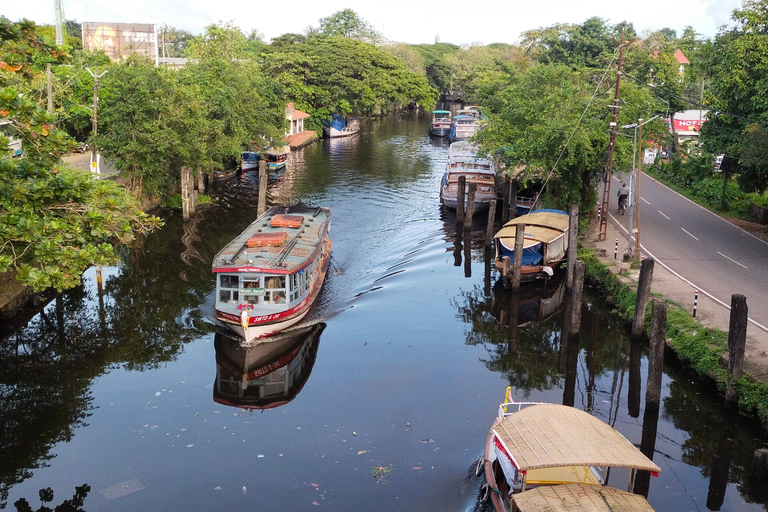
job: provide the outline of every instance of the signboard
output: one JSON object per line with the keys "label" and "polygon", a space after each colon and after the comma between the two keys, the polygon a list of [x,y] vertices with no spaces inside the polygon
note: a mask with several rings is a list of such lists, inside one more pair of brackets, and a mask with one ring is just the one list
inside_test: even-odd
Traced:
{"label": "signboard", "polygon": [[242,296],[264,296],[265,294],[265,289],[263,288],[244,288],[239,290],[239,294]]}
{"label": "signboard", "polygon": [[148,56],[156,65],[158,61],[158,49],[156,28],[155,24],[138,23],[82,22],[82,40],[84,49],[94,51],[102,50],[114,61],[134,53]]}
{"label": "signboard", "polygon": [[655,149],[646,149],[644,152],[643,160],[643,164],[646,165],[652,165],[655,161],[657,154],[657,150]]}

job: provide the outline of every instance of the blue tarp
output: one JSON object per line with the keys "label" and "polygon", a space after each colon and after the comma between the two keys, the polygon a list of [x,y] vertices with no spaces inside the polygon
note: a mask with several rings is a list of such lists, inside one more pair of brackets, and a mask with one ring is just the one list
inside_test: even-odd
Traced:
{"label": "blue tarp", "polygon": [[333,114],[330,121],[325,120],[325,124],[337,130],[342,131],[346,124],[344,117],[337,114]]}
{"label": "blue tarp", "polygon": [[[542,261],[542,256],[540,253],[541,245],[540,243],[523,250],[522,265],[537,265]],[[501,245],[502,257],[508,257],[514,261],[514,250],[508,248],[502,244]]]}

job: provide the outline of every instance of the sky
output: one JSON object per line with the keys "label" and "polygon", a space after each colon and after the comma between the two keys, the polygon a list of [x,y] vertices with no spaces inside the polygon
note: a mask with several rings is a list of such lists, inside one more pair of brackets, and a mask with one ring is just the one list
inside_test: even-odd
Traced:
{"label": "sky", "polygon": [[[288,32],[301,33],[309,26],[317,26],[319,19],[350,7],[387,39],[412,44],[446,42],[462,45],[518,42],[522,32],[559,23],[581,23],[592,16],[598,16],[613,24],[623,21],[631,22],[640,34],[668,27],[680,33],[689,24],[700,36],[712,38],[722,26],[731,23],[730,12],[741,5],[741,0],[646,0],[633,2],[618,0],[494,0],[428,2],[424,0],[357,1],[353,0],[294,0],[285,5],[278,1],[242,0],[62,0],[65,19],[95,22],[124,22],[166,24],[199,34],[209,24],[230,21],[247,33],[255,28],[265,36],[265,41]],[[28,18],[39,24],[53,24],[53,0],[1,0],[0,13],[13,21]]]}

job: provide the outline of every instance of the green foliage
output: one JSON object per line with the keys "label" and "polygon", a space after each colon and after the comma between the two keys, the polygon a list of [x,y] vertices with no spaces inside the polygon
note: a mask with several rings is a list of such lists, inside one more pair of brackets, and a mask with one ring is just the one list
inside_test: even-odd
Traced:
{"label": "green foliage", "polygon": [[449,57],[459,52],[460,48],[454,45],[445,43],[437,43],[433,45],[416,45],[412,46],[421,56],[425,72],[430,85],[439,91],[444,93],[451,92],[454,78],[452,75]]}
{"label": "green foliage", "polygon": [[[181,194],[175,194],[165,198],[163,202],[163,206],[167,208],[182,208],[182,199]],[[211,196],[204,194],[198,194],[197,199],[197,205],[211,204],[213,200]]]}
{"label": "green foliage", "polygon": [[335,113],[367,116],[388,113],[413,103],[431,107],[436,102],[437,93],[428,83],[426,78],[410,71],[404,62],[391,54],[371,44],[343,37],[322,37],[286,44],[270,45],[263,57],[265,72],[276,79],[285,89],[287,97],[292,99],[297,109],[308,112],[312,115],[307,125],[309,129],[319,129],[323,120],[328,119]]}
{"label": "green foliage", "polygon": [[[84,512],[83,505],[86,498],[91,489],[89,485],[85,484],[84,485],[75,487],[75,493],[71,499],[65,500],[54,508],[56,512]],[[13,503],[18,512],[51,512],[52,509],[42,504],[38,509],[33,509],[26,499],[22,498]],[[49,503],[53,501],[54,497],[54,491],[49,487],[39,491],[39,498],[42,503]]]}
{"label": "green foliage", "polygon": [[174,58],[187,57],[187,49],[190,43],[196,37],[188,31],[174,27],[163,25],[158,32],[158,51],[161,56]]}
{"label": "green foliage", "polygon": [[371,43],[376,43],[381,37],[368,22],[358,16],[356,12],[351,9],[347,8],[319,20],[320,30],[321,34],[328,36],[339,36]]}

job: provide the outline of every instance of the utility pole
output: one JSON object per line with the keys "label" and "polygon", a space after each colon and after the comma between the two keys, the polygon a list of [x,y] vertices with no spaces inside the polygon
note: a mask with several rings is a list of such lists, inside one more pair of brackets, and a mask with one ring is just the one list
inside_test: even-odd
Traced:
{"label": "utility pole", "polygon": [[98,122],[97,112],[98,106],[98,79],[102,76],[107,73],[108,69],[99,74],[98,71],[98,67],[95,67],[93,72],[90,68],[86,68],[89,73],[94,79],[93,105],[92,108],[92,143],[91,147],[92,151],[91,158],[91,171],[95,173],[100,176],[99,159],[97,148],[97,139],[96,141]]}
{"label": "utility pole", "polygon": [[641,178],[644,150],[643,151],[642,134],[643,119],[639,118],[638,121],[638,135],[639,145],[637,169],[636,198],[636,214],[635,239],[634,260],[639,262],[640,256],[640,228],[641,206]]}
{"label": "utility pole", "polygon": [[47,91],[47,109],[49,113],[53,113],[53,105],[52,88],[51,69],[51,65],[49,62],[46,66]]}
{"label": "utility pole", "polygon": [[619,56],[614,100],[612,108],[612,119],[609,125],[610,129],[610,134],[608,152],[608,158],[607,167],[604,180],[604,185],[602,207],[602,214],[600,218],[599,231],[599,240],[605,240],[607,235],[607,228],[610,197],[610,190],[613,168],[613,159],[617,130],[617,122],[619,111],[619,104],[620,82],[622,72],[625,38],[624,31],[622,31],[621,43],[619,45]]}
{"label": "utility pole", "polygon": [[62,4],[62,0],[54,0],[54,10],[55,38],[55,42],[56,46],[64,44],[64,33],[65,35],[64,24],[65,23]]}

